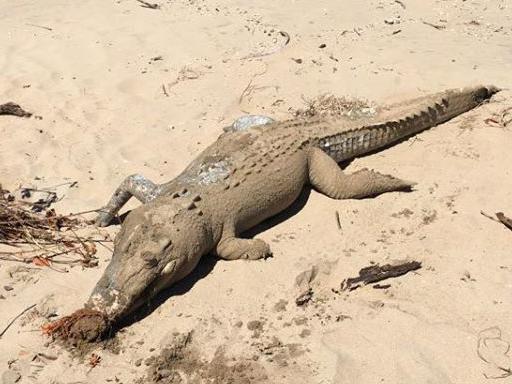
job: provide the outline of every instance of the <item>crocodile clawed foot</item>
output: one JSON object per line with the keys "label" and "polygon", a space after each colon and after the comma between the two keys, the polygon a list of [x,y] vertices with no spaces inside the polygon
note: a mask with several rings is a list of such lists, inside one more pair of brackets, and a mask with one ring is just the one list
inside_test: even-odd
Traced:
{"label": "crocodile clawed foot", "polygon": [[231,237],[221,241],[217,247],[217,252],[218,256],[224,259],[229,260],[245,259],[250,260],[266,259],[267,258],[272,257],[272,253],[268,244],[264,241],[260,239],[244,239]]}
{"label": "crocodile clawed foot", "polygon": [[109,213],[104,211],[100,211],[100,212],[94,221],[95,225],[99,227],[105,227],[109,225],[112,221],[113,217],[114,216]]}

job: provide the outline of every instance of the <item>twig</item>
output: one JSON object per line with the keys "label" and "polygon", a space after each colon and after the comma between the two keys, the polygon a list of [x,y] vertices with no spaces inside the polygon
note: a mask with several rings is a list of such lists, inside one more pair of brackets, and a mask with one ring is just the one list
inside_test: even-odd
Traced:
{"label": "twig", "polygon": [[395,0],[395,3],[399,4],[403,9],[406,9],[406,7],[404,3],[400,0]]}
{"label": "twig", "polygon": [[426,21],[422,21],[423,24],[430,26],[438,30],[442,30],[446,28],[446,26],[437,24],[434,24]]}
{"label": "twig", "polygon": [[2,337],[12,325],[15,321],[25,313],[36,306],[36,304],[34,304],[26,308],[9,322],[2,332],[0,332],[0,338],[2,338]]}
{"label": "twig", "polygon": [[418,269],[421,268],[421,262],[415,261],[404,261],[395,265],[387,264],[382,266],[376,265],[363,268],[359,271],[359,276],[354,278],[348,278],[341,283],[341,290],[353,290],[362,286],[381,281],[390,278],[397,277]]}
{"label": "twig", "polygon": [[511,219],[506,216],[505,216],[503,212],[500,212],[496,213],[496,216],[500,222],[504,225],[509,229],[512,230],[512,219]]}
{"label": "twig", "polygon": [[35,27],[45,29],[49,31],[53,31],[53,29],[49,27],[44,26],[30,23],[26,23],[26,25]]}
{"label": "twig", "polygon": [[99,212],[104,208],[97,208],[99,209],[95,209],[73,213],[68,214],[67,217],[69,217],[81,215],[89,213],[98,212]]}
{"label": "twig", "polygon": [[339,212],[336,209],[335,214],[336,223],[339,231],[340,230],[341,232],[342,228],[341,225]]}
{"label": "twig", "polygon": [[166,89],[165,84],[162,84],[162,88],[163,94],[167,97],[169,97],[169,95]]}
{"label": "twig", "polygon": [[242,104],[242,102],[245,96],[252,84],[253,79],[251,79],[248,84],[244,89],[241,94],[239,98],[239,104]]}
{"label": "twig", "polygon": [[142,4],[140,6],[144,8],[153,9],[159,9],[160,5],[156,3],[150,3],[143,0],[137,0],[137,1]]}
{"label": "twig", "polygon": [[501,223],[500,220],[499,220],[488,214],[483,211],[480,211],[481,215],[482,215],[487,218],[496,222]]}
{"label": "twig", "polygon": [[505,216],[503,212],[498,212],[495,214],[496,218],[482,211],[479,212],[485,217],[489,219],[502,224],[508,228],[508,229],[512,230],[512,219],[511,219],[506,216]]}

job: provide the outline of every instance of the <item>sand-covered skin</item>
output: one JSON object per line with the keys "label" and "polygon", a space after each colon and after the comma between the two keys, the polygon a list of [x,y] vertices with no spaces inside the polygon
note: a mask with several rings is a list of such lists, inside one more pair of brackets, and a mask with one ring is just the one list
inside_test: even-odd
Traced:
{"label": "sand-covered skin", "polygon": [[[350,170],[368,167],[419,183],[411,193],[394,193],[363,201],[335,201],[312,191],[301,211],[257,235],[272,245],[274,258],[253,262],[204,260],[196,274],[177,286],[154,310],[116,335],[121,346],[118,354],[98,348],[99,364],[76,360],[39,332],[40,325],[81,308],[111,257],[109,250],[98,246],[98,268],[73,267],[65,274],[46,268],[0,261],[0,330],[28,305],[39,304],[13,324],[0,341],[0,375],[20,383],[130,382],[154,375],[155,362],[162,363],[176,336],[194,332],[183,358],[196,359],[178,366],[198,367],[204,380],[223,379],[204,364],[221,367],[234,382],[246,380],[291,383],[445,383],[449,382],[482,383],[488,377],[505,376],[512,363],[505,347],[512,339],[511,294],[512,265],[510,257],[512,231],[480,214],[502,211],[512,217],[512,124],[502,127],[503,112],[512,105],[512,93],[506,90],[494,97],[494,101],[384,152],[352,162]],[[20,185],[42,187],[78,180],[76,187],[60,190],[64,198],[53,206],[61,214],[101,207],[125,176],[138,172],[158,183],[172,178],[239,116],[245,113],[263,114],[278,119],[288,118],[308,100],[324,93],[390,103],[449,88],[480,83],[512,88],[512,7],[508,1],[324,1],[316,2],[151,0],[160,4],[160,9],[147,9],[134,0],[65,2],[49,1],[0,2],[0,79],[0,104],[12,101],[35,116],[28,118],[0,115],[0,184],[11,191]],[[372,262],[383,264],[407,258],[423,262],[421,270],[389,281],[392,287],[382,290],[367,286],[351,292],[335,293],[341,282]],[[300,308],[294,303],[302,288],[296,287],[296,276],[316,265],[312,301]],[[159,382],[178,382],[174,374]],[[334,212],[339,211],[341,231],[337,225]],[[120,229],[115,226],[106,230],[113,235]]]}

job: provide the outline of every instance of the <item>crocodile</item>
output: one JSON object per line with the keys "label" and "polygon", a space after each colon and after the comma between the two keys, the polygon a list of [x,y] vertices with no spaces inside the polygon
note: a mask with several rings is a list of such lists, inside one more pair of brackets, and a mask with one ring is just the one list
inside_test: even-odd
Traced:
{"label": "crocodile", "polygon": [[259,117],[256,124],[240,124],[237,129],[226,130],[179,175],[167,183],[157,184],[139,175],[128,176],[117,189],[106,206],[102,208],[96,220],[98,226],[107,226],[113,222],[122,206],[133,196],[143,203],[127,215],[114,242],[113,257],[86,303],[86,308],[105,313],[110,322],[117,322],[147,302],[158,293],[188,275],[195,268],[202,256],[212,252],[227,260],[246,259],[255,260],[271,256],[270,246],[260,238],[241,238],[242,233],[289,207],[308,185],[332,199],[358,199],[375,196],[386,192],[411,190],[415,183],[367,169],[362,169],[351,174],[345,173],[338,163],[388,147],[427,129],[445,122],[486,102],[500,89],[493,86],[474,86],[449,90],[411,100],[386,109],[375,117],[357,120],[328,118],[294,119],[278,122]]}

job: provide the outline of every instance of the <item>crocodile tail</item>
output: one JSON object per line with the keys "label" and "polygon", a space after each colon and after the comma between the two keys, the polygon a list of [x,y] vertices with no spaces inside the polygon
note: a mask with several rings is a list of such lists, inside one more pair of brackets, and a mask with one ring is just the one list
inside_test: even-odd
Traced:
{"label": "crocodile tail", "polygon": [[453,89],[422,98],[420,102],[411,107],[411,111],[386,120],[385,122],[368,125],[321,138],[319,143],[320,147],[338,162],[371,152],[388,146],[420,132],[445,122],[456,116],[472,109],[486,101],[494,94],[500,90],[494,86],[475,86],[459,89]]}
{"label": "crocodile tail", "polygon": [[446,121],[460,114],[468,111],[476,107],[489,99],[494,94],[500,91],[500,89],[491,85],[489,86],[478,86],[452,90],[449,90],[439,94],[441,101],[445,107],[444,111],[439,116],[440,121],[436,124]]}

